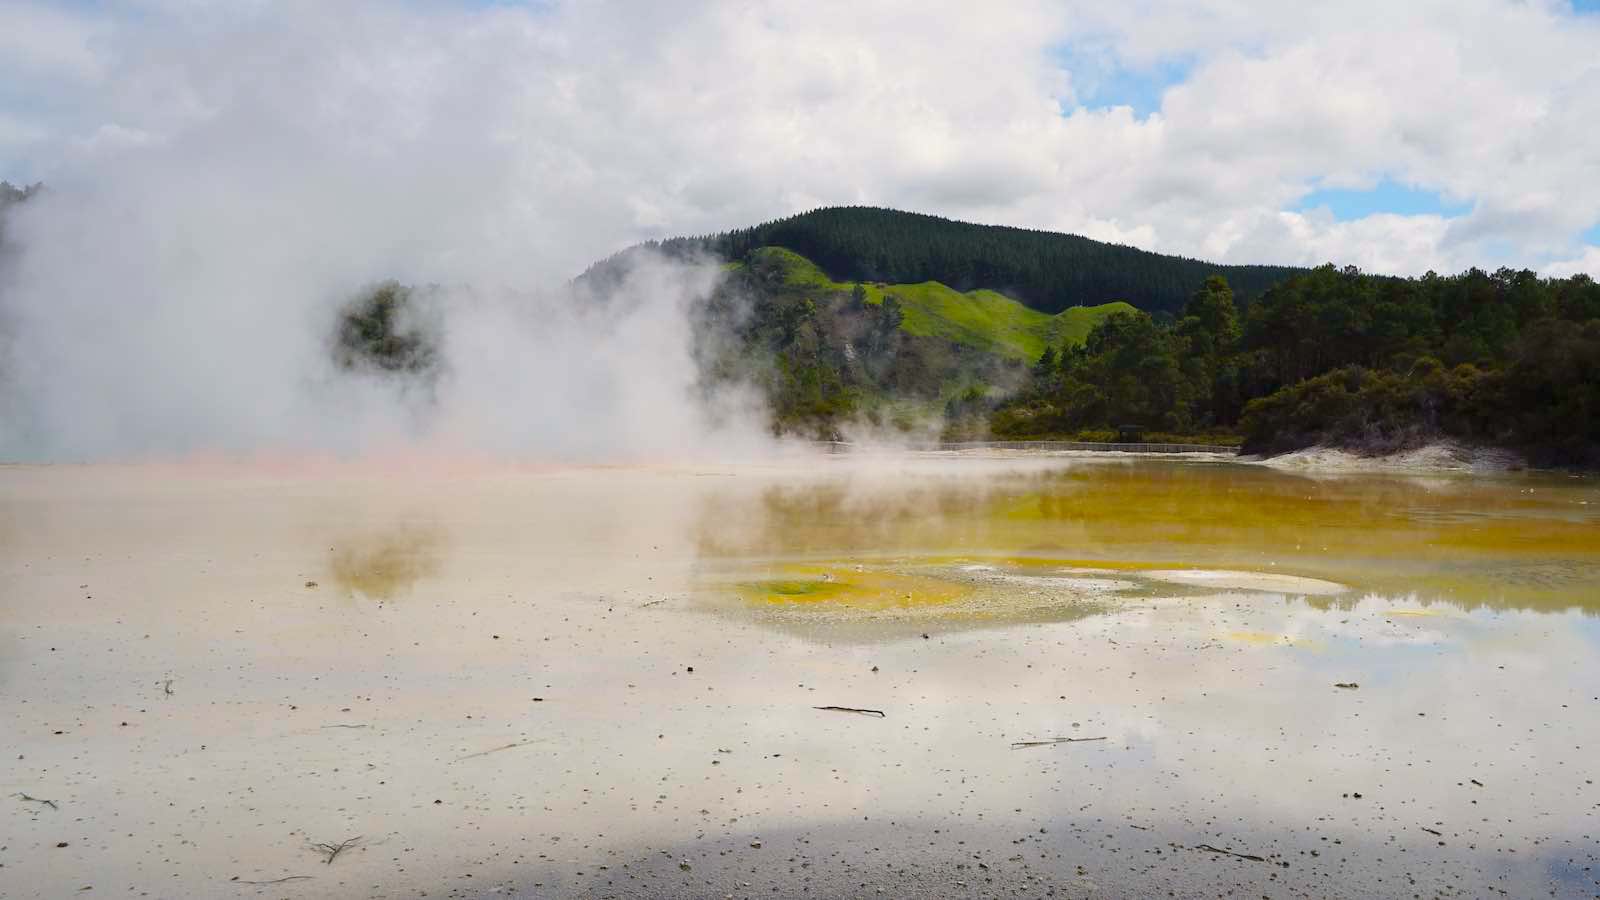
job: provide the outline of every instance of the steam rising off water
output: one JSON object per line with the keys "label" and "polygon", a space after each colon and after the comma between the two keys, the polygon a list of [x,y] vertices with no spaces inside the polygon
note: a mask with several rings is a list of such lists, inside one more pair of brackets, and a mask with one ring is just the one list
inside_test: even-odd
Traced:
{"label": "steam rising off water", "polygon": [[261,247],[248,235],[189,225],[178,238],[156,222],[182,221],[184,210],[146,210],[131,228],[113,214],[113,201],[47,194],[28,205],[12,230],[22,251],[0,290],[0,412],[0,460],[62,461],[331,452],[343,455],[422,450],[443,455],[589,460],[747,454],[763,446],[761,410],[737,390],[708,395],[699,388],[688,312],[719,276],[715,266],[640,256],[606,295],[561,286],[558,279],[514,286],[489,279],[435,287],[408,315],[438,348],[438,378],[424,383],[403,373],[343,370],[334,364],[335,320],[349,300],[392,271],[329,256],[311,246]]}
{"label": "steam rising off water", "polygon": [[[686,310],[717,277],[714,266],[643,259],[601,297],[566,287],[583,266],[647,235],[629,222],[623,201],[594,185],[564,145],[520,130],[550,117],[534,60],[542,48],[502,40],[449,12],[423,16],[362,4],[334,11],[312,3],[293,14],[151,18],[172,30],[145,34],[157,49],[125,61],[128,97],[158,132],[111,126],[43,174],[49,188],[9,211],[0,258],[0,461],[79,461],[327,453],[345,456],[422,450],[433,455],[602,459],[741,455],[760,443],[762,419],[742,395],[701,396]],[[431,392],[396,378],[351,376],[332,365],[337,313],[354,295],[386,279],[433,288],[425,315],[441,346],[442,378]],[[441,55],[416,52],[421,32]],[[129,21],[124,39],[141,36],[142,23]],[[325,41],[337,31],[343,44],[331,53]]]}

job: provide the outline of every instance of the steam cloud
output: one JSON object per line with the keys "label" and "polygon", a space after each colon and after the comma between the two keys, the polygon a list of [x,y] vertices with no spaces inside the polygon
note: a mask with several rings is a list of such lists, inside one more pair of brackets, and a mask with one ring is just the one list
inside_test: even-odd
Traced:
{"label": "steam cloud", "polygon": [[293,228],[275,234],[206,217],[197,209],[146,208],[130,214],[120,197],[53,194],[14,220],[19,253],[0,292],[0,325],[5,341],[0,371],[0,460],[142,459],[199,453],[310,452],[364,453],[405,447],[528,458],[599,459],[740,453],[759,447],[761,413],[749,395],[702,392],[694,356],[691,308],[714,287],[719,268],[640,254],[603,297],[577,287],[528,289],[473,283],[422,290],[404,316],[438,348],[437,377],[338,367],[331,350],[337,315],[380,269],[349,262],[363,236],[355,231],[343,245],[326,246],[320,234],[298,239]]}
{"label": "steam cloud", "polygon": [[[274,33],[269,22],[207,36],[216,58],[231,63],[188,84],[205,86],[184,118],[161,135],[107,129],[48,178],[50,190],[10,210],[0,268],[0,462],[135,459],[206,453],[309,452],[362,453],[409,447],[545,458],[608,458],[741,452],[761,445],[760,417],[745,395],[702,397],[692,348],[690,307],[715,284],[716,266],[640,256],[608,297],[562,287],[573,273],[556,268],[576,256],[567,231],[606,232],[584,217],[615,206],[615,198],[581,202],[582,165],[558,166],[538,144],[505,139],[506,125],[530,113],[506,87],[518,73],[494,67],[516,54],[480,52],[471,29],[445,31],[446,46],[411,79],[383,68],[416,48],[411,22],[368,11],[362,46],[339,55],[282,58],[320,35],[315,16],[292,17]],[[341,305],[368,286],[389,278],[434,286],[419,312],[440,347],[440,376],[432,385],[334,366],[329,343]]]}

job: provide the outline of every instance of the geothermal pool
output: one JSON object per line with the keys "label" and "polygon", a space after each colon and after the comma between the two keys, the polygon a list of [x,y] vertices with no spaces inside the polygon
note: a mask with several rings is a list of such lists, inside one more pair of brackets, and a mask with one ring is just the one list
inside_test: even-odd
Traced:
{"label": "geothermal pool", "polygon": [[1553,475],[1312,475],[1217,461],[897,454],[702,466],[518,468],[429,463],[0,467],[0,894],[7,897],[952,896],[1592,896],[1600,892],[1600,495],[1595,480]]}

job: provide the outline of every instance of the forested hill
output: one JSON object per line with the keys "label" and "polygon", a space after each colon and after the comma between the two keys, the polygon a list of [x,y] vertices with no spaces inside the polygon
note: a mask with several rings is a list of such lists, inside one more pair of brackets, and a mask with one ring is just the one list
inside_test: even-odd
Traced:
{"label": "forested hill", "polygon": [[[714,289],[689,307],[700,388],[709,395],[723,385],[754,388],[765,398],[772,432],[836,440],[863,428],[886,429],[931,440],[1034,439],[1109,441],[1128,428],[1158,442],[1234,444],[1265,453],[1321,444],[1380,455],[1440,441],[1513,449],[1535,464],[1600,469],[1600,285],[1587,275],[1543,279],[1533,271],[1471,269],[1459,275],[1400,278],[1326,266],[1287,275],[1245,305],[1222,274],[1199,274],[1173,315],[1157,315],[1114,301],[1048,315],[994,289],[959,291],[919,270],[880,280],[840,278],[789,247],[766,244],[725,261]],[[420,335],[405,331],[409,287],[382,284],[351,304],[337,337],[339,365],[431,379],[438,356]],[[749,242],[778,239],[790,223],[827,220],[930,223],[930,236],[947,227],[975,236],[969,250],[982,252],[986,235],[1022,235],[1021,241],[1083,240],[1011,229],[991,229],[874,210],[829,210],[744,232],[652,245],[686,255],[713,245],[731,257]],[[638,246],[592,266],[578,281],[595,299],[606,296],[607,281],[624,278]],[[879,248],[916,245],[911,237],[860,232],[864,259]],[[1185,261],[1085,242],[1161,266]],[[807,230],[835,241],[851,231]],[[1150,297],[1118,290],[1114,295],[1149,303]],[[925,247],[966,246],[928,238]]]}
{"label": "forested hill", "polygon": [[1178,312],[1207,276],[1222,274],[1240,297],[1247,300],[1302,270],[1286,266],[1218,265],[1060,233],[960,222],[934,216],[872,207],[832,207],[712,236],[668,241],[662,247],[668,251],[702,246],[729,260],[741,260],[752,250],[766,246],[784,247],[812,260],[835,281],[905,283],[940,282],[962,292],[983,288],[1000,291],[1039,311],[1054,314],[1066,308],[1122,300],[1149,312]]}

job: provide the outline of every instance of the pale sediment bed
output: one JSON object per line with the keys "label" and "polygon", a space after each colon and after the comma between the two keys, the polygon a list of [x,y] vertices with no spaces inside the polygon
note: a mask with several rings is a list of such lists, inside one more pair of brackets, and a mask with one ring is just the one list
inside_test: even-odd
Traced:
{"label": "pale sediment bed", "polygon": [[[1251,467],[914,460],[863,471],[832,465],[456,472],[421,477],[83,468],[0,472],[0,746],[8,755],[0,820],[5,895],[274,896],[684,896],[941,896],[998,892],[1379,895],[1397,892],[1534,895],[1588,886],[1595,866],[1595,685],[1600,669],[1584,579],[1598,557],[1590,492],[1531,478],[1438,495],[1383,477],[1325,485]],[[874,632],[906,583],[951,602],[918,606]],[[729,589],[776,580],[792,593],[775,602]]]}

